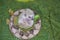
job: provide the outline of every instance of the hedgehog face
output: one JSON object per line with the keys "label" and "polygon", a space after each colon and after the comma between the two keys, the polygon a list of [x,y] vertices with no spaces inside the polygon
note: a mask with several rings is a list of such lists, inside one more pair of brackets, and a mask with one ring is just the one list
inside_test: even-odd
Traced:
{"label": "hedgehog face", "polygon": [[21,26],[21,25],[25,27],[23,28],[27,28],[32,27],[32,26],[34,22],[33,18],[34,20],[34,15],[33,11],[29,10],[31,9],[26,9],[24,13],[23,11],[19,16],[18,24]]}

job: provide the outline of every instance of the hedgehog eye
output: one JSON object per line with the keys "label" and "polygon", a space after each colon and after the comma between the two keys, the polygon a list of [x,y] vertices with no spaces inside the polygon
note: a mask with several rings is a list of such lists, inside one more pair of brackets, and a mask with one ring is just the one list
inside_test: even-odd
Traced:
{"label": "hedgehog eye", "polygon": [[34,18],[30,16],[27,18],[31,18],[32,21]]}
{"label": "hedgehog eye", "polygon": [[30,15],[29,18],[31,18]]}

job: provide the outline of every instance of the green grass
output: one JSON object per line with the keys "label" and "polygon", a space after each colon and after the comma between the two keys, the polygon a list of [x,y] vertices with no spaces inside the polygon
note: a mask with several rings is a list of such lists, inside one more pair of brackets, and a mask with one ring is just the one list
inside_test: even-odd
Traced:
{"label": "green grass", "polygon": [[37,35],[33,38],[30,40],[60,40],[60,0],[35,0],[32,2],[22,3],[24,2],[17,2],[14,0],[0,0],[0,40],[20,40],[18,39],[14,36],[12,34],[9,29],[9,27],[6,23],[6,19],[9,18],[10,18],[8,11],[9,9],[13,9],[15,11],[19,9],[26,8],[30,8],[36,12],[34,13],[38,13],[40,15],[42,23],[42,26],[40,31],[38,35]]}

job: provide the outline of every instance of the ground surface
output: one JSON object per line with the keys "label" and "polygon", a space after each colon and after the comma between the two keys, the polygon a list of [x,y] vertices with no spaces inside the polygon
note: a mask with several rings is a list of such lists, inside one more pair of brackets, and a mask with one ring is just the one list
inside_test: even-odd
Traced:
{"label": "ground surface", "polygon": [[25,8],[29,8],[33,9],[36,13],[40,14],[41,19],[42,21],[42,25],[41,29],[39,33],[36,37],[35,37],[30,40],[60,40],[60,0],[35,0],[32,2],[22,3],[24,2],[17,2],[14,0],[0,0],[0,40],[20,40],[18,39],[14,36],[12,35],[7,24],[6,23],[6,19],[10,17],[8,11],[10,8],[14,10],[15,11],[19,9]]}

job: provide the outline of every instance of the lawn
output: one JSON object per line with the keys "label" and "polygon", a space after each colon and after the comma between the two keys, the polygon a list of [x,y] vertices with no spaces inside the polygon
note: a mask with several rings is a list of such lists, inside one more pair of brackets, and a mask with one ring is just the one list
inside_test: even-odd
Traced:
{"label": "lawn", "polygon": [[6,19],[10,18],[10,16],[8,10],[11,9],[15,11],[20,9],[29,8],[35,11],[35,13],[39,14],[42,22],[41,21],[41,25],[42,25],[39,33],[37,34],[39,35],[37,35],[33,38],[30,40],[60,40],[60,0],[35,0],[27,2],[18,2],[15,0],[0,0],[0,40],[19,40],[19,39],[12,35],[9,29],[9,27],[6,23]]}

